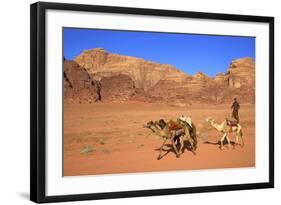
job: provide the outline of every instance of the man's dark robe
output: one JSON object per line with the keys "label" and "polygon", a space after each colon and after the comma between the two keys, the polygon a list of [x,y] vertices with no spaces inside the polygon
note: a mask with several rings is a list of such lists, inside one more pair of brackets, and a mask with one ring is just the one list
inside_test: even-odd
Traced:
{"label": "man's dark robe", "polygon": [[238,112],[240,108],[240,107],[239,103],[235,100],[232,105],[231,107],[232,109],[232,116],[235,120],[236,119],[237,122],[239,122],[239,117]]}

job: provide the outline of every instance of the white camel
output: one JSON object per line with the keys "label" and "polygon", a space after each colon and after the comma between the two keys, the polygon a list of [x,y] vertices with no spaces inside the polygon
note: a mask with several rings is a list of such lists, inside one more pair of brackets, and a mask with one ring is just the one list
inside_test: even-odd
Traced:
{"label": "white camel", "polygon": [[221,124],[220,124],[215,121],[212,117],[208,117],[206,120],[208,123],[218,131],[222,133],[223,135],[220,140],[220,148],[223,149],[223,142],[226,138],[228,145],[228,147],[231,147],[230,141],[228,135],[228,133],[236,133],[236,139],[235,144],[238,144],[239,137],[241,138],[242,142],[242,148],[244,145],[243,134],[242,130],[242,126],[238,123],[231,125],[230,126],[226,118]]}

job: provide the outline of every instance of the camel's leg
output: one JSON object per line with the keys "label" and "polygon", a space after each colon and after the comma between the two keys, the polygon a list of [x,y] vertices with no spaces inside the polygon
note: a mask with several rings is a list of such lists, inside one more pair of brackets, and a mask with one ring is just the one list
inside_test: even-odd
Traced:
{"label": "camel's leg", "polygon": [[220,141],[220,149],[223,150],[223,143],[225,139],[226,135],[227,137],[226,133],[224,134],[223,135]]}
{"label": "camel's leg", "polygon": [[220,148],[222,151],[223,147],[223,143],[224,135],[223,135],[220,140]]}
{"label": "camel's leg", "polygon": [[191,147],[192,150],[193,148],[191,139],[189,135],[185,135],[187,139],[187,140],[189,143]]}
{"label": "camel's leg", "polygon": [[240,136],[242,143],[241,145],[243,148],[244,144],[244,140],[242,135],[240,133],[239,136]]}
{"label": "camel's leg", "polygon": [[236,144],[238,144],[239,137],[240,137],[242,142],[241,146],[243,147],[244,146],[244,142],[243,137],[241,133],[242,133],[241,128],[239,128],[236,133]]}
{"label": "camel's leg", "polygon": [[180,136],[180,145],[179,152],[181,155],[182,151],[184,144],[184,140],[182,136]]}
{"label": "camel's leg", "polygon": [[196,152],[195,149],[196,151],[195,144],[194,140],[191,140],[192,152],[195,156],[196,154]]}
{"label": "camel's leg", "polygon": [[227,134],[226,133],[226,137],[228,144],[228,148],[231,148],[230,140]]}
{"label": "camel's leg", "polygon": [[189,141],[191,145],[192,151],[193,154],[196,155],[195,150],[196,150],[195,146],[195,142],[191,137],[189,134]]}
{"label": "camel's leg", "polygon": [[179,157],[180,156],[178,151],[174,142],[174,139],[173,138],[169,139],[171,140],[172,145],[177,157]]}
{"label": "camel's leg", "polygon": [[[182,136],[177,136],[176,141],[176,145],[177,149],[180,149],[178,150],[180,153],[181,149],[181,143],[182,141],[180,137]],[[175,141],[175,140],[174,139],[174,141]]]}
{"label": "camel's leg", "polygon": [[239,135],[240,134],[236,133],[236,138],[235,143],[237,146],[239,139]]}
{"label": "camel's leg", "polygon": [[165,138],[165,139],[162,145],[161,145],[159,154],[157,159],[160,160],[161,158],[161,156],[162,150],[167,140],[167,138]]}
{"label": "camel's leg", "polygon": [[189,143],[191,147],[191,150],[194,154],[194,149],[192,137],[191,139],[190,135],[185,135],[187,139],[187,140]]}
{"label": "camel's leg", "polygon": [[196,136],[194,140],[193,138],[193,142],[194,152],[197,148],[197,143],[198,143],[196,138]]}
{"label": "camel's leg", "polygon": [[242,142],[241,146],[243,147],[244,146],[244,142],[243,135],[242,128],[240,125],[238,131],[239,137],[240,137]]}

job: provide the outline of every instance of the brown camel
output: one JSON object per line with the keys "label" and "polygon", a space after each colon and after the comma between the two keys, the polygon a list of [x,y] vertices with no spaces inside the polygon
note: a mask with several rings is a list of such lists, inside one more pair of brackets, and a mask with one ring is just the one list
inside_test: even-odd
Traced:
{"label": "brown camel", "polygon": [[[160,160],[161,158],[162,150],[167,140],[170,140],[177,157],[180,157],[180,153],[183,146],[183,143],[181,142],[182,138],[180,137],[185,135],[185,131],[184,127],[180,127],[174,128],[176,127],[170,127],[169,124],[171,125],[172,124],[171,122],[167,123],[162,119],[161,120],[153,122],[154,121],[150,121],[143,126],[146,128],[148,128],[153,131],[152,132],[161,137],[164,139],[163,144],[161,145],[159,154],[157,159]],[[177,147],[178,146],[180,146],[179,150],[178,151]],[[175,141],[176,143],[177,141],[177,145],[176,147]]]}

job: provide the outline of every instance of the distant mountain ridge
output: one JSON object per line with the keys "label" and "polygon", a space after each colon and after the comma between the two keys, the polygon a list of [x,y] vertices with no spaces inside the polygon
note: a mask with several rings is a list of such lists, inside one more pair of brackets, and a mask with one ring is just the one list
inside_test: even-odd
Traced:
{"label": "distant mountain ridge", "polygon": [[168,64],[162,64],[156,63],[149,61],[145,61],[144,59],[116,54],[109,53],[101,48],[94,48],[96,49],[87,50],[83,52],[73,60],[86,69],[90,74],[94,75],[100,73],[99,77],[102,77],[102,74],[108,75],[108,73],[118,73],[127,75],[133,79],[137,88],[142,88],[146,90],[154,86],[159,80],[164,79],[171,80],[179,82],[187,76],[185,73]]}
{"label": "distant mountain ridge", "polygon": [[[83,102],[87,101],[94,102],[100,101],[119,102],[134,100],[135,101],[158,102],[166,102],[170,101],[190,104],[194,102],[217,103],[222,103],[231,101],[234,96],[241,98],[246,102],[254,103],[255,73],[255,64],[253,59],[248,57],[239,59],[232,61],[226,73],[219,73],[213,78],[209,77],[203,73],[199,72],[192,76],[185,73],[170,65],[156,63],[139,58],[110,53],[101,48],[92,49],[84,51],[71,62],[65,61],[64,66],[64,81],[68,82],[70,69],[70,64],[77,69],[87,73],[90,78],[89,82],[98,93],[90,98],[90,92],[84,92],[84,88],[80,86],[81,92],[85,94],[66,95],[66,93],[72,92],[70,86],[66,82],[64,88],[66,99]],[[80,78],[79,76],[75,77],[71,78]]]}

